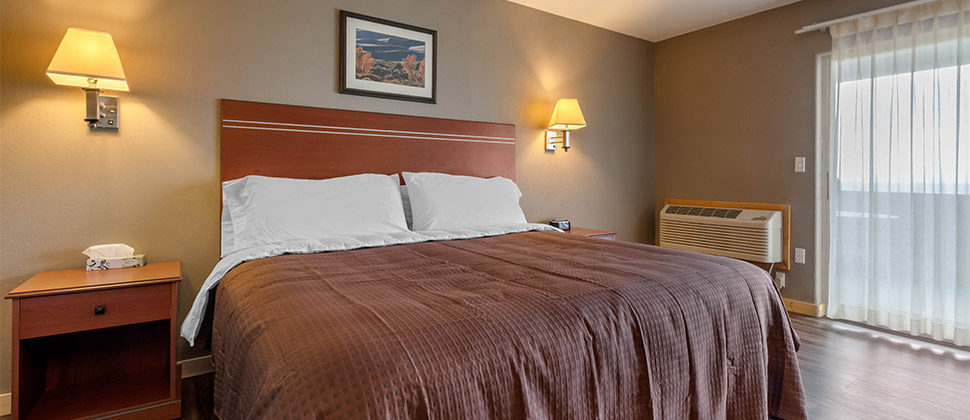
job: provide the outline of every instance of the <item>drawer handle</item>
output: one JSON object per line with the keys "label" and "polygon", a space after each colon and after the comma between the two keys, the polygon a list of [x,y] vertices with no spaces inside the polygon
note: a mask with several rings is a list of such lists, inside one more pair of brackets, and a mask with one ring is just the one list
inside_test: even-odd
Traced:
{"label": "drawer handle", "polygon": [[98,306],[94,308],[94,315],[104,315],[106,310],[105,306]]}

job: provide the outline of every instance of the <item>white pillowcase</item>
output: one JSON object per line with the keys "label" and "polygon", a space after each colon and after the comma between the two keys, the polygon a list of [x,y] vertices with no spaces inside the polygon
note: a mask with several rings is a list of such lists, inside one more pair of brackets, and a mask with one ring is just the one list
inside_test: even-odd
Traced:
{"label": "white pillowcase", "polygon": [[412,218],[412,230],[417,231],[477,227],[516,223],[526,223],[526,219],[519,205],[519,199],[522,195],[519,189],[513,181],[502,177],[484,178],[451,175],[438,173],[418,173],[402,172],[409,198]]}
{"label": "white pillowcase", "polygon": [[223,182],[222,257],[234,252],[259,246],[293,241],[335,236],[408,232],[397,175],[363,174],[344,177],[320,180],[312,180],[251,176]]}
{"label": "white pillowcase", "polygon": [[412,213],[410,203],[410,199],[405,185],[400,186],[400,191],[403,204],[404,211],[406,223],[409,229],[412,229],[413,225],[412,218]]}

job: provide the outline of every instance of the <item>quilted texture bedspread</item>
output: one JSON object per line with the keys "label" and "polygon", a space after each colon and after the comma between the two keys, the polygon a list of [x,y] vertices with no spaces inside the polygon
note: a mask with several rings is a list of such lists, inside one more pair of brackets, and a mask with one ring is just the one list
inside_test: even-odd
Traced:
{"label": "quilted texture bedspread", "polygon": [[216,415],[223,419],[509,419],[766,419],[769,415],[790,420],[806,418],[796,353],[798,342],[781,299],[765,272],[749,264],[730,259],[630,243],[587,238],[553,232],[531,232],[475,239],[429,242],[327,253],[277,256],[244,263],[228,273],[217,288],[212,325]]}

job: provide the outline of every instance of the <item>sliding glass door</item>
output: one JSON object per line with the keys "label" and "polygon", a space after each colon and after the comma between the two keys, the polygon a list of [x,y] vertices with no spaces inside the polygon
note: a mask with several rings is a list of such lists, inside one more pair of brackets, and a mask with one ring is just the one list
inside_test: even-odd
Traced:
{"label": "sliding glass door", "polygon": [[828,192],[825,206],[828,229],[828,315],[970,346],[970,16],[965,9],[967,1],[925,5],[831,27],[833,49],[827,65],[829,73],[823,77],[825,123]]}

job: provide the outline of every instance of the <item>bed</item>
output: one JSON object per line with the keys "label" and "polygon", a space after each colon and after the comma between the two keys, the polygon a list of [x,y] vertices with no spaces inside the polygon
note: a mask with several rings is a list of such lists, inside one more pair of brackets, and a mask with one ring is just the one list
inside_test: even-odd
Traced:
{"label": "bed", "polygon": [[[805,407],[796,354],[798,342],[778,293],[764,270],[736,260],[638,244],[567,235],[541,225],[516,225],[334,239],[306,246],[245,251],[223,259],[206,282],[181,331],[190,342],[209,324],[215,379],[215,411],[219,418],[370,418],[407,419],[551,418],[560,419],[805,418]],[[223,100],[222,163],[224,180],[250,174],[322,179],[362,172],[392,173],[413,169],[514,178],[514,128],[510,125],[387,115]],[[283,130],[233,127],[277,127]]]}

